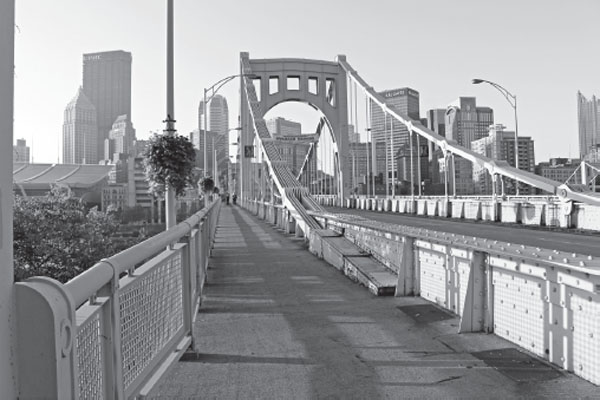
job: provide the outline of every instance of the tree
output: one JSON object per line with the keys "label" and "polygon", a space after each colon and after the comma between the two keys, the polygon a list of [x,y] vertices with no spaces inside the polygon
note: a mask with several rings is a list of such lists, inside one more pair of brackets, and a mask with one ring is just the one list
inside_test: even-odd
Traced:
{"label": "tree", "polygon": [[140,240],[135,238],[126,242],[115,240],[114,236],[118,229],[119,223],[113,214],[101,212],[94,208],[88,211],[84,204],[64,191],[53,189],[47,196],[40,198],[25,198],[21,196],[15,196],[14,211],[14,243],[15,277],[16,281],[32,276],[48,276],[64,283],[89,268],[102,259],[113,255],[122,249],[130,246]]}

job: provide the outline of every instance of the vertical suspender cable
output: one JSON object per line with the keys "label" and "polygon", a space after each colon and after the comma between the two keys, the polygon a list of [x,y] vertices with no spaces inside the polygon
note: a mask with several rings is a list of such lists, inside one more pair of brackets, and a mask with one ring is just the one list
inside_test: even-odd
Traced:
{"label": "vertical suspender cable", "polygon": [[420,139],[420,135],[416,134],[417,142],[417,157],[418,177],[419,190],[418,192],[420,198],[422,195],[422,187],[423,181],[422,183],[421,166],[421,154]]}
{"label": "vertical suspender cable", "polygon": [[396,176],[397,170],[397,166],[395,160],[394,136],[393,126],[394,118],[391,118],[390,123],[390,139],[392,151],[392,196],[395,197]]}
{"label": "vertical suspender cable", "polygon": [[409,136],[410,158],[410,170],[411,192],[411,200],[413,200],[414,196],[414,169],[413,152],[414,148],[413,143],[413,132],[411,127],[409,127]]}
{"label": "vertical suspender cable", "polygon": [[369,151],[369,105],[371,104],[367,103],[368,99],[365,93],[365,110],[366,120],[365,124],[366,132],[366,140],[365,144],[366,154],[366,176],[365,180],[366,186],[366,192],[367,198],[369,197],[370,175]]}
{"label": "vertical suspender cable", "polygon": [[384,109],[384,126],[385,154],[385,158],[386,166],[385,171],[386,175],[384,180],[386,188],[385,193],[386,193],[386,197],[389,197],[389,161],[388,150],[387,129],[388,129],[387,124],[387,113]]}

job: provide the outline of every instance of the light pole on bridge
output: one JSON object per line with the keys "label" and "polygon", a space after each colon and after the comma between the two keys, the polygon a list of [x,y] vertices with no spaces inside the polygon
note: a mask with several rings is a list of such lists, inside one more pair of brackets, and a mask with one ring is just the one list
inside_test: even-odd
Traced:
{"label": "light pole on bridge", "polygon": [[[208,177],[207,139],[207,134],[208,130],[207,121],[207,103],[211,101],[221,88],[226,84],[232,80],[238,77],[242,78],[248,76],[252,77],[255,75],[245,74],[234,74],[225,77],[219,80],[211,86],[207,88],[203,89],[203,124],[204,130],[203,134],[204,138],[203,145],[204,169],[204,175]],[[213,151],[214,149],[214,141],[213,143]],[[207,98],[207,96],[210,92],[210,94]]]}
{"label": "light pole on bridge", "polygon": [[[516,96],[500,85],[494,82],[487,80],[474,78],[476,79],[472,79],[472,84],[478,84],[485,83],[489,84],[498,90],[505,98],[514,110],[515,130],[515,167],[519,170],[519,156],[518,149],[519,151],[518,141],[518,129],[517,106],[517,100]],[[515,187],[516,195],[519,196],[519,182],[515,179]]]}

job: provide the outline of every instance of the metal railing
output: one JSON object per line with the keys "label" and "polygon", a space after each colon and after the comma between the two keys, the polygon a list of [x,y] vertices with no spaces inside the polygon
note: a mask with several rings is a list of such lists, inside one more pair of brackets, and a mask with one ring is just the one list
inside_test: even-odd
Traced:
{"label": "metal railing", "polygon": [[122,399],[145,395],[170,363],[174,362],[191,344],[194,348],[192,331],[195,318],[198,313],[208,262],[214,238],[221,201],[217,200],[194,215],[172,228],[98,263],[66,284],[62,284],[50,278],[36,277],[15,285],[16,293],[19,371],[19,394],[21,398],[100,399]]}

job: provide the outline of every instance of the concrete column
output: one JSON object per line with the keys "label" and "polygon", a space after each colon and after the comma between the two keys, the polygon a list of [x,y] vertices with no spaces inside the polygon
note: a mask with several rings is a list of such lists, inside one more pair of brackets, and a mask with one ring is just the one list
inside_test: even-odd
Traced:
{"label": "concrete column", "polygon": [[0,0],[0,146],[0,386],[3,398],[12,399],[17,397],[16,390],[16,368],[14,344],[15,333],[14,328],[15,318],[13,306],[13,205],[12,175],[13,169],[12,165],[14,90],[14,40],[15,18],[15,0]]}

